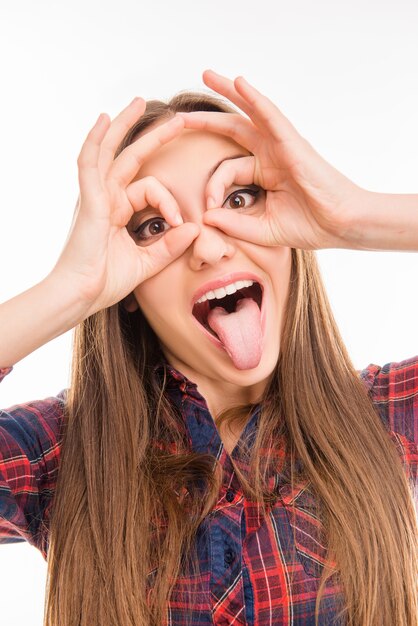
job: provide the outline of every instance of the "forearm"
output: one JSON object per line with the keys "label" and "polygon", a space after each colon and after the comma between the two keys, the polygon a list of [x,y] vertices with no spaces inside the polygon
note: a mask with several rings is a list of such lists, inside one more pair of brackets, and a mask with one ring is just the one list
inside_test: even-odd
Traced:
{"label": "forearm", "polygon": [[34,286],[0,305],[0,367],[6,367],[11,366],[51,340],[74,327],[86,317],[86,306],[82,304],[63,281],[59,281],[57,277],[52,274]]}
{"label": "forearm", "polygon": [[355,207],[352,212],[353,218],[345,237],[349,247],[361,250],[418,251],[418,194],[388,194],[372,192],[364,190],[357,202],[359,206]]}

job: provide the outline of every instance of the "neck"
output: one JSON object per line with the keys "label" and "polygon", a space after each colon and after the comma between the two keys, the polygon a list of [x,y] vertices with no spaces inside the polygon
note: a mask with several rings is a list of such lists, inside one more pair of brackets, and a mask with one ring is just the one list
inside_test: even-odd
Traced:
{"label": "neck", "polygon": [[214,419],[223,411],[233,406],[240,405],[256,404],[261,401],[261,398],[267,384],[267,379],[252,385],[247,386],[237,385],[221,379],[213,378],[207,376],[193,369],[184,362],[180,362],[170,354],[165,356],[170,365],[177,370],[191,382],[196,384],[199,393],[206,402],[209,411]]}

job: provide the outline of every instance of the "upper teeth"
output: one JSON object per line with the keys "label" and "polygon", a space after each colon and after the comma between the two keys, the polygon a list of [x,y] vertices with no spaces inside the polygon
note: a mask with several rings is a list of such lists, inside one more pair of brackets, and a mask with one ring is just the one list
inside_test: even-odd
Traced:
{"label": "upper teeth", "polygon": [[238,281],[217,289],[209,291],[202,296],[196,303],[202,303],[207,300],[216,299],[214,298],[221,299],[228,295],[235,293],[236,291],[245,287],[251,286],[255,281],[251,280],[241,280],[243,281]]}

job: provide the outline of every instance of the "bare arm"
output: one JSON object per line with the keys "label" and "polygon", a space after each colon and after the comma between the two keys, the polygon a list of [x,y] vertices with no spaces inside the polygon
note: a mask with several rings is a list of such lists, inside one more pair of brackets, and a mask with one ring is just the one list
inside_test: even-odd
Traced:
{"label": "bare arm", "polygon": [[357,208],[357,219],[352,219],[350,228],[346,234],[348,240],[347,247],[352,247],[356,249],[369,250],[418,251],[418,194],[391,194],[363,191],[360,201],[362,206]]}
{"label": "bare arm", "polygon": [[85,318],[88,307],[77,298],[63,281],[59,281],[58,277],[52,274],[34,286],[0,305],[0,367],[7,367],[13,365],[46,343],[74,327]]}

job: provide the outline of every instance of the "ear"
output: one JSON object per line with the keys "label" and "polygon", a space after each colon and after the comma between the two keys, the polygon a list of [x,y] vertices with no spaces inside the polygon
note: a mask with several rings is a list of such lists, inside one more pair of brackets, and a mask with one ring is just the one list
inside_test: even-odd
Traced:
{"label": "ear", "polygon": [[139,307],[138,303],[133,293],[131,293],[123,299],[123,305],[126,311],[131,313],[136,311]]}

